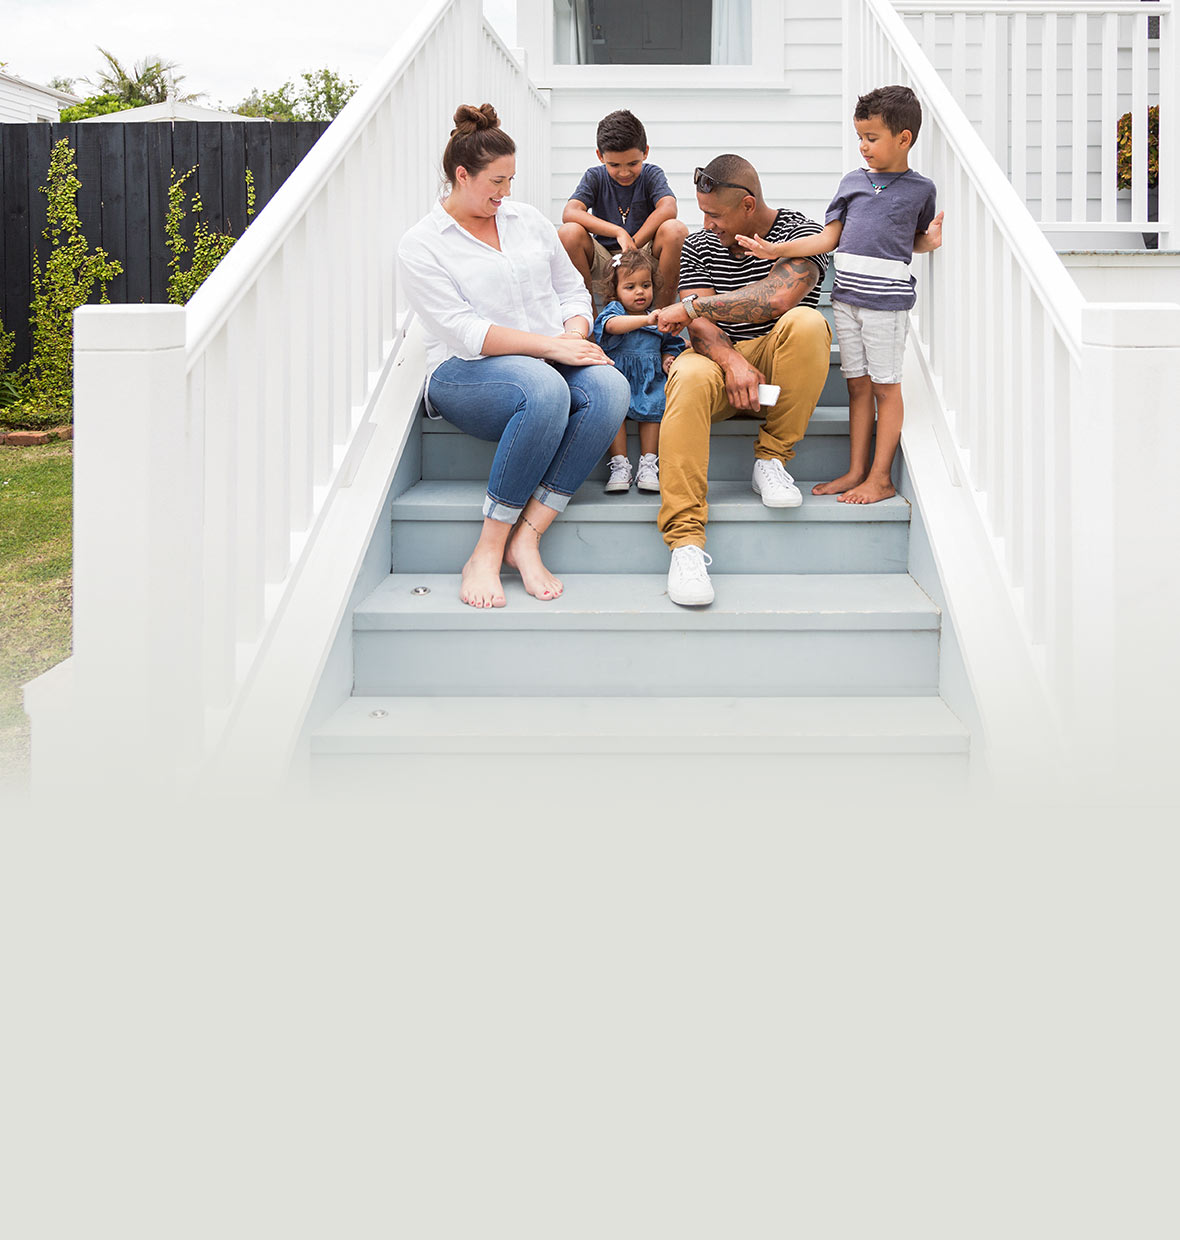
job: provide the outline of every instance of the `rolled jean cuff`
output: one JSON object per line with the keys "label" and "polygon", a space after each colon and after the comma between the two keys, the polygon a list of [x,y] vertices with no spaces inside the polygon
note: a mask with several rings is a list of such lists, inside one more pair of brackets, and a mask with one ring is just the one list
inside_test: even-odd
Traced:
{"label": "rolled jean cuff", "polygon": [[541,503],[559,513],[564,511],[571,497],[566,494],[561,493],[542,483],[536,489],[533,493],[533,497]]}
{"label": "rolled jean cuff", "polygon": [[513,524],[518,520],[523,510],[523,506],[517,506],[507,505],[497,500],[488,492],[483,505],[483,516],[488,519]]}

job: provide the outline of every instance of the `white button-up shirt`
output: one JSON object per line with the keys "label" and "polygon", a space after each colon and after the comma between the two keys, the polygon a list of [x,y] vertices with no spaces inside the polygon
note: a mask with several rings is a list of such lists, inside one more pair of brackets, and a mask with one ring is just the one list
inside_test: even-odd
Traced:
{"label": "white button-up shirt", "polygon": [[489,327],[502,326],[549,336],[561,334],[566,319],[581,314],[592,322],[592,303],[582,278],[566,253],[555,228],[535,207],[506,200],[495,215],[501,248],[499,252],[464,229],[437,203],[430,213],[405,233],[399,245],[399,277],[407,302],[422,319],[426,333],[427,366],[430,370],[449,357],[478,360]]}

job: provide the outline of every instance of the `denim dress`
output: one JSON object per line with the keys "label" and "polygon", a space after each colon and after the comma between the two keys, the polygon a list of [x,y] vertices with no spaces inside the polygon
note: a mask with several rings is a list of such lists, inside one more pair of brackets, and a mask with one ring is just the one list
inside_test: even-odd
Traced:
{"label": "denim dress", "polygon": [[628,313],[619,301],[609,302],[595,319],[591,338],[600,345],[629,383],[631,394],[631,402],[628,416],[637,422],[660,422],[665,408],[665,377],[662,366],[662,354],[678,355],[687,346],[679,336],[662,333],[653,325],[617,335],[607,333],[604,328],[608,319]]}

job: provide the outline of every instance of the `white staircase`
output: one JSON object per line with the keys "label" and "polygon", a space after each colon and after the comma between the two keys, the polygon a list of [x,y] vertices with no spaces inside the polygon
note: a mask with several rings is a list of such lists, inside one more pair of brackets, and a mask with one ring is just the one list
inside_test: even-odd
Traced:
{"label": "white staircase", "polygon": [[798,509],[764,508],[750,483],[757,420],[740,417],[713,428],[708,533],[717,601],[705,608],[680,608],[666,597],[667,550],[656,527],[658,495],[605,495],[602,464],[545,536],[545,563],[565,581],[564,596],[550,603],[532,599],[512,572],[504,573],[507,607],[476,611],[458,600],[458,573],[477,537],[493,446],[458,433],[445,422],[419,418],[421,476],[392,501],[392,572],[352,613],[353,694],[311,737],[313,781],[322,792],[368,791],[392,781],[423,796],[449,786],[448,766],[460,753],[469,776],[474,761],[507,779],[512,761],[547,756],[544,768],[557,785],[579,772],[593,786],[624,774],[639,783],[656,765],[664,777],[689,775],[704,760],[723,759],[732,774],[755,774],[772,760],[774,779],[795,796],[823,797],[837,780],[864,781],[889,773],[932,791],[965,786],[969,733],[939,697],[941,612],[908,573],[910,505],[903,496],[863,507],[809,494],[812,483],[843,471],[848,459],[846,391],[833,347],[832,371],[808,433],[790,466],[805,497]]}

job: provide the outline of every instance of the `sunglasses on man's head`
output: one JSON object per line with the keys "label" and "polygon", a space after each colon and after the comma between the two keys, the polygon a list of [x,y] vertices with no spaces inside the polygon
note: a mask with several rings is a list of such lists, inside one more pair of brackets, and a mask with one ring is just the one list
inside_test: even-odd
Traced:
{"label": "sunglasses on man's head", "polygon": [[699,167],[694,170],[693,179],[694,186],[701,192],[708,194],[713,192],[717,188],[736,188],[753,197],[758,197],[748,187],[734,183],[716,180]]}

